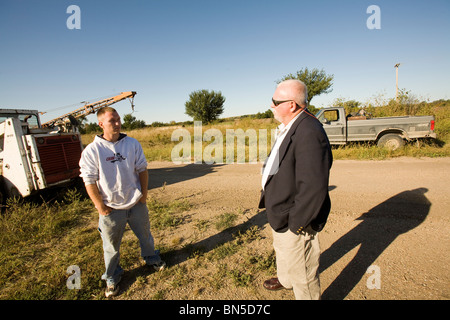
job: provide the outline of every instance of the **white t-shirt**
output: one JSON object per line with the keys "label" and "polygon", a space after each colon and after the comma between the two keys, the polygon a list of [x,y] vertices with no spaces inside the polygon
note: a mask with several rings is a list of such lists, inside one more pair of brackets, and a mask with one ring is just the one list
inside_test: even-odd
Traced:
{"label": "white t-shirt", "polygon": [[277,127],[277,138],[271,151],[268,159],[263,169],[262,176],[262,189],[264,190],[265,185],[269,176],[269,175],[273,175],[277,173],[279,168],[279,149],[287,133],[295,121],[300,115],[304,111],[302,111],[292,119],[287,125],[281,124]]}

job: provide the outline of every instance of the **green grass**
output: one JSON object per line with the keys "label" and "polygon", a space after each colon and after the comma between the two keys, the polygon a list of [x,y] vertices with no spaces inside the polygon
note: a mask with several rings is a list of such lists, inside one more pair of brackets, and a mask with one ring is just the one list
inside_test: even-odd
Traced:
{"label": "green grass", "polygon": [[[24,202],[17,199],[8,199],[7,208],[0,218],[0,248],[0,299],[89,299],[98,296],[100,289],[98,281],[103,264],[97,253],[101,250],[101,245],[96,227],[91,222],[96,216],[90,200],[85,199],[75,190],[68,190],[62,199],[47,203]],[[69,275],[65,272],[70,265],[79,265],[82,275],[81,290],[68,290],[66,284]]]}
{"label": "green grass", "polygon": [[418,158],[423,157],[430,157],[434,158],[439,157],[446,157],[450,156],[450,143],[441,141],[433,142],[427,141],[429,142],[416,142],[406,143],[403,147],[393,151],[387,148],[380,148],[373,144],[366,143],[358,144],[352,144],[344,146],[333,146],[332,150],[334,160],[343,160],[347,159],[354,160],[383,160],[401,157],[414,157]]}
{"label": "green grass", "polygon": [[[6,210],[0,215],[0,299],[37,300],[77,300],[104,299],[104,282],[99,279],[104,271],[102,241],[97,230],[98,214],[83,190],[71,189],[60,192],[52,201],[8,199]],[[151,299],[163,299],[170,297],[172,290],[177,290],[186,286],[192,286],[193,281],[197,281],[191,273],[195,271],[205,274],[211,274],[207,281],[198,281],[198,296],[208,286],[219,288],[229,284],[238,287],[252,287],[253,274],[266,271],[274,272],[274,262],[273,255],[252,251],[251,242],[261,240],[259,227],[253,226],[243,226],[234,231],[233,240],[223,243],[208,251],[188,243],[183,245],[183,240],[175,231],[184,224],[189,223],[203,230],[213,223],[219,231],[233,227],[241,212],[223,214],[208,222],[204,220],[186,221],[183,217],[193,206],[186,201],[164,201],[152,199],[148,201],[152,232],[163,259],[170,259],[172,252],[184,252],[188,258],[184,264],[169,265],[163,272],[134,273],[136,278],[134,286],[122,294],[126,297],[144,286],[153,286],[160,284]],[[143,264],[137,239],[127,227],[121,246],[121,266],[128,271],[138,269]],[[81,289],[69,289],[66,284],[70,276],[67,272],[67,268],[74,265],[81,269]],[[164,240],[169,229],[173,241],[161,241],[162,236]],[[242,260],[246,261],[233,268],[229,266]]]}
{"label": "green grass", "polygon": [[238,216],[234,213],[224,213],[216,218],[215,224],[215,228],[220,231],[221,231],[230,227],[233,226],[234,223]]}
{"label": "green grass", "polygon": [[[52,202],[12,199],[7,200],[7,209],[0,216],[0,299],[40,300],[45,299],[96,299],[103,298],[104,283],[99,280],[104,270],[102,244],[97,228],[98,214],[90,200],[83,193],[73,189],[69,189]],[[152,199],[148,204],[153,223],[152,228],[156,230],[160,228],[175,227],[183,221],[178,214],[189,207],[189,203],[177,201],[162,204]],[[135,238],[127,239],[125,236],[120,249],[128,253],[122,257],[121,263],[124,268],[131,267],[139,258],[139,246]],[[81,271],[81,290],[68,290],[67,281],[70,275],[66,273],[68,266],[77,265]]]}
{"label": "green grass", "polygon": [[183,222],[182,212],[187,210],[190,208],[190,204],[186,201],[179,201],[175,200],[168,203],[163,203],[158,201],[154,199],[149,199],[147,203],[149,210],[151,228],[159,230],[175,227],[179,225]]}

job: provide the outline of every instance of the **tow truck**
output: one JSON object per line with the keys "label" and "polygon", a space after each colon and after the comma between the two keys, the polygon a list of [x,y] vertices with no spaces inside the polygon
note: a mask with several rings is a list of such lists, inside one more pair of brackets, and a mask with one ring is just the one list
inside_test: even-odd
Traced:
{"label": "tow truck", "polygon": [[42,113],[37,110],[15,109],[0,109],[0,200],[2,204],[7,197],[26,197],[48,188],[70,182],[79,176],[79,161],[83,147],[78,127],[80,123],[80,119],[101,109],[128,98],[131,102],[132,109],[134,110],[134,101],[135,91],[130,91],[92,103],[87,103],[82,107],[63,115],[41,124],[40,116]]}

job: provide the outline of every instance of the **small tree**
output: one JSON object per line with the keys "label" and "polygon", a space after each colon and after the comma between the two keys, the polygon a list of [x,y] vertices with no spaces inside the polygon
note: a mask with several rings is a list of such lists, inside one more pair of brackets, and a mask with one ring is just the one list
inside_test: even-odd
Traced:
{"label": "small tree", "polygon": [[264,112],[258,112],[255,116],[256,119],[263,119],[270,118],[274,118],[274,115],[271,109],[269,109]]}
{"label": "small tree", "polygon": [[336,98],[332,104],[333,107],[342,107],[345,109],[346,115],[355,114],[363,107],[361,103],[359,101],[351,100],[346,100],[343,98]]}
{"label": "small tree", "polygon": [[225,98],[219,90],[219,92],[204,90],[193,91],[189,96],[189,100],[185,104],[185,113],[190,116],[193,117],[194,121],[201,121],[207,123],[217,119],[219,115],[223,114],[223,105],[225,101]]}
{"label": "small tree", "polygon": [[92,123],[94,122],[86,124],[85,123],[84,127],[80,127],[80,133],[85,134],[85,133],[87,134],[97,132],[101,132],[102,130],[100,126],[96,123]]}
{"label": "small tree", "polygon": [[142,128],[146,126],[145,121],[141,120],[137,120],[136,117],[132,116],[132,114],[125,114],[123,118],[122,128],[125,129],[129,129],[127,130]]}
{"label": "small tree", "polygon": [[285,76],[280,80],[276,81],[279,83],[285,80],[292,79],[296,79],[301,81],[307,86],[308,92],[308,104],[310,104],[313,97],[324,93],[328,93],[332,91],[331,87],[333,83],[334,75],[327,75],[323,69],[319,70],[315,68],[311,70],[304,68],[299,71],[295,74],[289,74]]}

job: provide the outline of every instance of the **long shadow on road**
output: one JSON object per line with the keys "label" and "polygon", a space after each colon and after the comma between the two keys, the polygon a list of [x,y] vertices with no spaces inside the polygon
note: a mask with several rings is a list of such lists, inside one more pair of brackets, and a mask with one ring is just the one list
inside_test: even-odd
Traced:
{"label": "long shadow on road", "polygon": [[349,251],[360,245],[358,251],[354,257],[341,272],[337,277],[325,290],[322,295],[322,299],[333,299],[340,300],[345,298],[362,278],[368,269],[382,252],[400,235],[409,231],[420,225],[425,219],[429,212],[431,204],[425,195],[428,189],[424,188],[419,188],[402,192],[390,198],[361,215],[357,220],[363,220],[361,223],[344,235],[334,243],[328,249],[322,253],[319,269],[321,273],[341,258]]}

